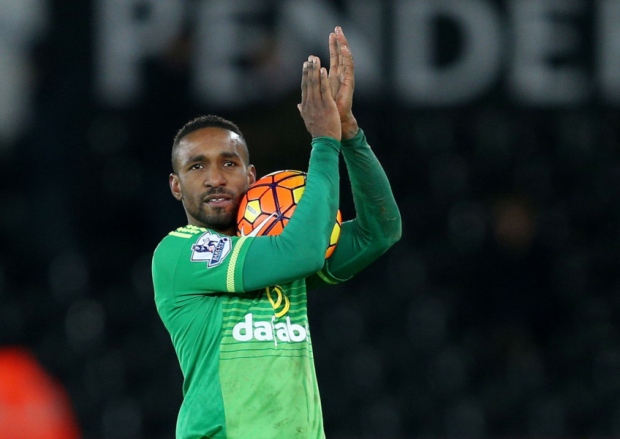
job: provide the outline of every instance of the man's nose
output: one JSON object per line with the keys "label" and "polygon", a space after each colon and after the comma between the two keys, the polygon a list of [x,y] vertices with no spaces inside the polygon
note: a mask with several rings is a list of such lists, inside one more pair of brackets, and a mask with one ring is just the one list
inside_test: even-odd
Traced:
{"label": "man's nose", "polygon": [[226,184],[226,180],[223,172],[219,169],[213,169],[208,171],[203,185],[210,187],[218,187],[222,186]]}

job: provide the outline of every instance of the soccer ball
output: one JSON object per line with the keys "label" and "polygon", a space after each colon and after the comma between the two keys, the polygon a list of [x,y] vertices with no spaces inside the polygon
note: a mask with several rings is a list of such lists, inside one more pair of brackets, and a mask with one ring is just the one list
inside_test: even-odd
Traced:
{"label": "soccer ball", "polygon": [[[248,190],[241,200],[237,217],[237,225],[238,235],[245,236],[277,235],[281,233],[292,216],[305,189],[306,173],[301,171],[291,170],[273,172],[257,180]],[[330,240],[325,257],[328,258],[332,255],[339,240],[342,222],[341,213],[338,209],[336,220],[330,236]]]}

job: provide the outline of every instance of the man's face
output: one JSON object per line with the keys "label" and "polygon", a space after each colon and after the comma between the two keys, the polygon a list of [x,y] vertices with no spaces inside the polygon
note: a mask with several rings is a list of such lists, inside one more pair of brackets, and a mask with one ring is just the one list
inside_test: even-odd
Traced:
{"label": "man's face", "polygon": [[230,235],[236,234],[236,216],[241,197],[256,179],[254,166],[248,164],[248,151],[242,139],[236,134],[226,129],[215,127],[209,127],[194,131],[186,136],[180,141],[175,156],[177,173],[170,174],[170,186],[174,197],[182,201],[190,224],[211,229]]}

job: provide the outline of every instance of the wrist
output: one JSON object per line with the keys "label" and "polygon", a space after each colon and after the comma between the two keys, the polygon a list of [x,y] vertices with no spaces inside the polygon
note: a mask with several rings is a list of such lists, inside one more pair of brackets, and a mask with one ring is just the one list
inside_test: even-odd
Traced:
{"label": "wrist", "polygon": [[330,136],[318,136],[312,138],[311,145],[313,151],[317,149],[323,150],[323,149],[327,150],[332,149],[339,151],[341,147],[340,139]]}
{"label": "wrist", "polygon": [[358,127],[357,132],[353,137],[346,139],[343,138],[341,141],[342,149],[343,151],[357,148],[367,144],[365,134],[362,129]]}
{"label": "wrist", "polygon": [[342,130],[342,140],[346,140],[351,139],[358,133],[359,127],[355,118],[352,114],[344,118],[343,118],[341,122]]}

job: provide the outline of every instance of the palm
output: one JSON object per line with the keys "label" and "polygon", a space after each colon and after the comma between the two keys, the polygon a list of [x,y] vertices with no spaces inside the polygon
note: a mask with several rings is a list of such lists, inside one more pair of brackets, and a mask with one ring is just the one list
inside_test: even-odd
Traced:
{"label": "palm", "polygon": [[329,78],[332,91],[338,110],[342,122],[352,118],[352,103],[354,87],[354,67],[353,60],[346,38],[340,29],[338,28],[336,33],[330,34],[329,41],[330,61]]}
{"label": "palm", "polygon": [[352,81],[341,80],[341,79],[337,77],[335,78],[330,78],[331,82],[331,87],[335,100],[341,119],[342,119],[349,115],[352,107],[352,92],[353,86]]}

